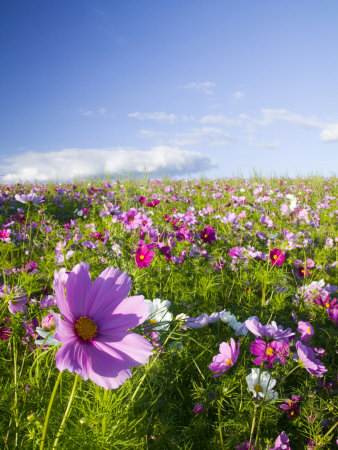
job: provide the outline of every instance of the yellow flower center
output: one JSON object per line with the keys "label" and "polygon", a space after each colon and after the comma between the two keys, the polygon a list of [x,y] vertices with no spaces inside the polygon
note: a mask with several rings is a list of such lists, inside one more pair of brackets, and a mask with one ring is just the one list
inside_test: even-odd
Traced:
{"label": "yellow flower center", "polygon": [[208,234],[206,234],[205,233],[204,238],[208,238]]}
{"label": "yellow flower center", "polygon": [[293,403],[294,402],[290,400],[287,402],[290,407]]}
{"label": "yellow flower center", "polygon": [[87,341],[93,339],[97,334],[97,326],[93,320],[89,318],[84,316],[85,317],[80,317],[77,321],[75,325],[75,328],[78,336],[82,338],[83,340]]}
{"label": "yellow flower center", "polygon": [[290,414],[292,417],[294,415],[294,411],[291,411]]}
{"label": "yellow flower center", "polygon": [[129,222],[133,222],[134,218],[133,217],[129,217],[128,220]]}
{"label": "yellow flower center", "polygon": [[226,363],[227,366],[232,364],[232,361],[230,357]]}
{"label": "yellow flower center", "polygon": [[266,354],[270,356],[274,354],[274,351],[270,346],[267,350]]}
{"label": "yellow flower center", "polygon": [[311,330],[310,327],[307,327],[307,330],[309,334],[311,334]]}
{"label": "yellow flower center", "polygon": [[273,254],[273,259],[276,260],[277,260],[278,256],[275,254],[274,256]]}
{"label": "yellow flower center", "polygon": [[146,257],[144,255],[140,255],[139,259],[140,257],[140,260],[142,260]]}
{"label": "yellow flower center", "polygon": [[328,308],[330,305],[327,301],[325,304],[325,308],[326,306]]}
{"label": "yellow flower center", "polygon": [[155,319],[151,319],[150,322],[152,324],[156,324],[156,320]]}
{"label": "yellow flower center", "polygon": [[263,389],[261,385],[257,384],[254,386],[254,390],[258,393],[263,391]]}

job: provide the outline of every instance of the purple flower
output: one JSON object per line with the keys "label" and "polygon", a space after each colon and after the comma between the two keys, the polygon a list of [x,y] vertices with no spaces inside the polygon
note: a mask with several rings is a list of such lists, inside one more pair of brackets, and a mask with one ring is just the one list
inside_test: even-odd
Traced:
{"label": "purple flower", "polygon": [[[142,295],[126,298],[131,288],[131,278],[126,274],[112,267],[105,269],[92,284],[89,271],[89,264],[82,262],[73,268],[64,283],[63,275],[55,271],[54,285],[56,301],[64,320],[59,319],[56,327],[55,338],[63,344],[56,354],[56,367],[61,371],[66,369],[81,376],[85,381],[89,378],[98,385],[108,389],[113,389],[118,387],[131,377],[130,367],[138,366],[147,362],[149,357],[152,353],[152,346],[144,337],[126,330],[136,327],[147,319],[149,314],[149,308]],[[65,297],[64,284],[67,298]]]}
{"label": "purple flower", "polygon": [[215,229],[208,225],[200,234],[201,239],[206,243],[210,243],[216,239],[215,234]]}
{"label": "purple flower", "polygon": [[199,403],[197,403],[194,407],[193,412],[196,414],[203,414],[204,412],[204,408],[203,404]]}
{"label": "purple flower", "polygon": [[269,363],[265,368],[271,368],[275,360],[279,360],[283,366],[285,365],[287,358],[289,354],[289,346],[288,342],[282,341],[274,341],[270,343],[266,344],[259,336],[251,345],[250,350],[253,355],[257,355],[257,357],[253,362],[257,365],[261,365],[264,356],[264,361],[268,361]]}
{"label": "purple flower", "polygon": [[280,406],[281,409],[287,412],[287,418],[291,419],[296,418],[299,414],[299,403],[301,399],[301,396],[292,396],[292,399],[285,399],[285,403]]}
{"label": "purple flower", "polygon": [[132,229],[136,229],[142,226],[142,216],[140,212],[136,209],[135,208],[131,208],[130,210],[125,213],[122,214],[121,219],[126,228],[130,230]]}
{"label": "purple flower", "polygon": [[248,330],[252,332],[255,336],[262,337],[266,337],[271,338],[275,340],[285,340],[294,336],[296,334],[288,327],[285,331],[282,326],[277,326],[276,322],[272,321],[271,323],[264,326],[256,319],[254,317],[253,319],[249,319],[245,321],[245,325]]}
{"label": "purple flower", "polygon": [[235,364],[238,358],[240,350],[240,342],[239,342],[236,350],[236,344],[233,338],[230,339],[230,344],[223,342],[220,345],[219,349],[220,353],[213,357],[213,362],[209,365],[209,369],[214,372],[218,372],[212,376],[215,378],[223,374],[230,368]]}
{"label": "purple flower", "polygon": [[275,248],[271,250],[269,254],[270,260],[273,266],[281,266],[283,263],[285,259],[285,255],[282,250]]}
{"label": "purple flower", "polygon": [[298,331],[301,335],[300,337],[302,341],[306,342],[313,336],[314,332],[314,330],[311,324],[308,322],[299,321],[298,324]]}
{"label": "purple flower", "polygon": [[21,203],[24,203],[31,202],[34,204],[39,204],[43,202],[44,201],[44,197],[40,196],[38,196],[32,191],[28,194],[17,194],[15,195],[15,199]]}
{"label": "purple flower", "polygon": [[291,450],[290,444],[289,443],[289,439],[285,432],[283,430],[282,432],[277,438],[273,447],[268,450]]}
{"label": "purple flower", "polygon": [[324,366],[319,360],[314,357],[314,353],[311,347],[305,346],[299,340],[296,344],[297,353],[299,358],[301,362],[304,366],[307,371],[312,375],[318,377],[322,377],[327,370]]}
{"label": "purple flower", "polygon": [[41,300],[39,308],[42,309],[49,307],[55,306],[56,304],[56,302],[55,297],[51,295],[48,295]]}

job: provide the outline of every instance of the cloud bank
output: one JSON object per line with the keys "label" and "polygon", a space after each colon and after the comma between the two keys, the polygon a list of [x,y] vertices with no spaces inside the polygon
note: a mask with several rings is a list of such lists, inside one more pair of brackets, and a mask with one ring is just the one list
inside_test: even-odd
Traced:
{"label": "cloud bank", "polygon": [[108,174],[115,175],[141,175],[145,173],[156,176],[164,174],[173,176],[196,173],[216,167],[216,163],[212,159],[194,151],[183,150],[177,147],[158,146],[152,148],[148,151],[121,148],[105,149],[66,149],[46,153],[30,152],[5,159],[5,164],[0,164],[0,183],[12,183],[20,181],[30,181],[45,182],[58,180],[60,181],[71,180],[75,178],[92,177]]}

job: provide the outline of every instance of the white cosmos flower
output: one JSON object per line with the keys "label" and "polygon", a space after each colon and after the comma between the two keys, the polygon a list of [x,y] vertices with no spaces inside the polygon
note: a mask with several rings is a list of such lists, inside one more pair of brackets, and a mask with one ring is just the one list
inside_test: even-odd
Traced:
{"label": "white cosmos flower", "polygon": [[171,302],[167,300],[161,300],[157,298],[153,300],[144,299],[144,301],[149,305],[149,309],[150,313],[148,319],[149,317],[150,322],[153,326],[153,331],[168,330],[169,326],[169,322],[171,322],[173,318],[172,314],[167,310],[171,304]]}
{"label": "white cosmos flower", "polygon": [[267,400],[273,400],[278,397],[278,393],[273,391],[273,389],[276,384],[276,380],[272,378],[269,373],[264,371],[260,373],[260,368],[252,368],[250,374],[246,378],[247,383],[250,390],[253,394],[255,398],[264,398]]}
{"label": "white cosmos flower", "polygon": [[291,212],[294,211],[297,205],[297,199],[293,194],[290,194],[286,195],[286,198],[290,200],[289,208]]}

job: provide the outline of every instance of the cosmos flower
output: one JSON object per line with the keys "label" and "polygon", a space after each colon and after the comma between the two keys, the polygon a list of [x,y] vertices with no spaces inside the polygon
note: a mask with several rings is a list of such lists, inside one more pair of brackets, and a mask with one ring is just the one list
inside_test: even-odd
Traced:
{"label": "cosmos flower", "polygon": [[122,214],[121,217],[122,222],[128,230],[136,229],[142,226],[142,216],[140,212],[136,209],[135,208],[131,208],[130,210]]}
{"label": "cosmos flower", "polygon": [[15,194],[15,199],[21,203],[28,203],[30,202],[34,204],[39,204],[43,202],[45,197],[36,195],[35,192],[31,191],[30,192],[29,194]]}
{"label": "cosmos flower", "polygon": [[276,322],[272,321],[271,323],[264,326],[255,318],[250,318],[245,321],[245,325],[248,330],[252,332],[255,336],[262,337],[266,337],[271,338],[275,340],[285,340],[291,338],[296,334],[288,327],[285,331],[282,326],[277,326]]}
{"label": "cosmos flower", "polygon": [[131,375],[130,367],[138,366],[147,362],[149,357],[152,353],[152,346],[145,338],[137,334],[127,331],[143,323],[149,315],[149,307],[144,300],[143,296],[126,297],[131,289],[131,278],[126,274],[112,267],[105,269],[92,284],[89,271],[89,264],[82,262],[75,266],[64,282],[64,274],[55,273],[54,284],[56,303],[64,319],[58,320],[54,337],[63,344],[56,354],[56,366],[60,371],[68,370],[81,376],[84,380],[91,379],[94,383],[107,389],[115,389],[125,382]]}
{"label": "cosmos flower", "polygon": [[215,234],[215,229],[208,225],[208,226],[201,231],[200,236],[204,243],[210,243],[216,239]]}
{"label": "cosmos flower", "polygon": [[0,240],[7,243],[10,243],[11,241],[10,234],[11,236],[11,230],[7,229],[0,229]]}
{"label": "cosmos flower", "polygon": [[260,368],[253,368],[250,373],[246,378],[249,390],[251,391],[256,399],[260,398],[268,400],[276,399],[278,397],[278,393],[273,391],[273,389],[276,384],[276,380],[272,378],[268,372],[260,372]]}
{"label": "cosmos flower", "polygon": [[288,342],[282,341],[273,341],[267,344],[259,337],[251,344],[250,350],[252,354],[258,356],[252,361],[257,365],[261,365],[264,356],[264,361],[268,361],[266,368],[271,368],[275,360],[279,360],[282,365],[285,365],[287,358],[289,354],[289,346]]}
{"label": "cosmos flower", "polygon": [[268,450],[291,450],[290,444],[289,443],[289,439],[285,432],[283,430],[282,432],[277,438],[275,442],[273,447]]}
{"label": "cosmos flower", "polygon": [[314,330],[311,324],[308,322],[299,321],[298,324],[298,331],[301,335],[300,337],[302,341],[306,342],[313,336],[314,332]]}
{"label": "cosmos flower", "polygon": [[235,364],[238,358],[240,350],[240,342],[239,342],[236,350],[236,343],[232,337],[229,344],[225,342],[221,342],[219,349],[220,353],[213,357],[213,362],[209,365],[209,369],[214,372],[217,372],[212,376],[215,378],[223,374]]}
{"label": "cosmos flower", "polygon": [[318,377],[322,377],[327,370],[324,366],[319,360],[314,357],[314,353],[311,347],[305,346],[299,340],[296,344],[296,348],[299,359],[307,371],[312,375]]}
{"label": "cosmos flower", "polygon": [[154,331],[169,330],[169,322],[171,322],[173,318],[172,314],[170,313],[168,309],[171,304],[170,300],[161,300],[157,298],[153,300],[149,300],[147,299],[143,301],[148,305],[149,309],[149,316],[150,322],[153,326],[152,330]]}
{"label": "cosmos flower", "polygon": [[279,406],[281,407],[279,408],[287,412],[287,418],[291,419],[296,418],[299,414],[299,403],[301,399],[301,396],[292,396],[291,400],[290,398],[285,399],[285,403]]}
{"label": "cosmos flower", "polygon": [[139,268],[148,267],[150,264],[154,256],[155,252],[148,247],[147,245],[143,245],[136,250],[135,257],[137,265]]}
{"label": "cosmos flower", "polygon": [[285,254],[282,250],[275,248],[271,250],[269,254],[270,260],[272,265],[277,266],[281,266],[283,263],[285,259]]}

